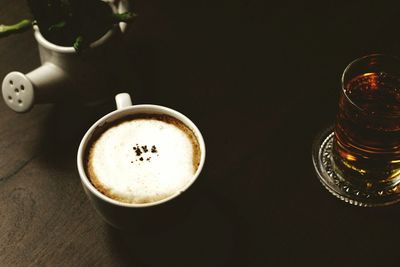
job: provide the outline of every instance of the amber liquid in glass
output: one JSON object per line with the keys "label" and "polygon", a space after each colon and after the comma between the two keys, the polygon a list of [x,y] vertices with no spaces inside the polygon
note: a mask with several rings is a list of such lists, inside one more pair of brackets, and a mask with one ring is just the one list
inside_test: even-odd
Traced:
{"label": "amber liquid in glass", "polygon": [[378,189],[400,182],[400,81],[398,77],[387,73],[367,73],[357,76],[346,83],[339,100],[339,110],[335,127],[335,136],[333,146],[333,159],[338,172],[349,181],[365,188]]}

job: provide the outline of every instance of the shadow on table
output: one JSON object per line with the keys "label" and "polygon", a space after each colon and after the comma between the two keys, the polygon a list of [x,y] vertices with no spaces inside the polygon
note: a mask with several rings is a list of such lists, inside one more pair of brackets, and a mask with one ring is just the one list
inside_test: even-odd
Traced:
{"label": "shadow on table", "polygon": [[44,126],[43,133],[39,147],[42,156],[40,158],[42,162],[52,168],[63,169],[69,169],[76,168],[76,155],[79,145],[79,144],[85,133],[93,123],[107,113],[116,108],[111,97],[111,100],[94,107],[81,105],[74,103],[58,103],[50,110],[50,114]]}
{"label": "shadow on table", "polygon": [[141,266],[225,266],[230,260],[235,253],[235,245],[237,242],[235,233],[241,222],[233,212],[232,205],[228,203],[222,203],[217,196],[209,192],[204,192],[202,186],[197,185],[197,189],[193,197],[186,198],[184,201],[192,201],[186,205],[186,210],[178,209],[170,214],[164,214],[165,218],[154,217],[155,222],[149,219],[147,227],[144,225],[136,231],[125,231],[119,230],[107,225],[108,243],[110,248],[118,259],[128,265]]}

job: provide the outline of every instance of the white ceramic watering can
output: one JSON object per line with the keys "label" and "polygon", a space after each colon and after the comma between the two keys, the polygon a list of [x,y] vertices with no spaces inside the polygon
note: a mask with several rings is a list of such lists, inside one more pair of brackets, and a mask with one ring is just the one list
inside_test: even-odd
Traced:
{"label": "white ceramic watering can", "polygon": [[[108,74],[114,64],[106,64],[103,62],[106,55],[112,54],[116,50],[115,43],[118,38],[113,38],[117,35],[124,32],[126,28],[126,23],[122,22],[107,32],[98,40],[90,44],[90,48],[78,55],[73,47],[58,46],[46,40],[40,32],[38,26],[34,25],[34,37],[38,43],[41,66],[26,74],[20,72],[14,71],[8,74],[4,79],[2,85],[2,93],[4,101],[10,108],[17,112],[28,112],[36,103],[51,103],[71,96],[85,103],[99,101],[102,95],[106,95],[114,85],[113,79]],[[108,2],[114,12],[121,13],[129,11],[129,6],[127,0],[110,0],[104,2]]]}

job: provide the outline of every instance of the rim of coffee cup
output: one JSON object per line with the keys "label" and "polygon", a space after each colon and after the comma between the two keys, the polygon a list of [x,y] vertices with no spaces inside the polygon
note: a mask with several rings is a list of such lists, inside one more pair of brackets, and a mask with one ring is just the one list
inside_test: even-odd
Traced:
{"label": "rim of coffee cup", "polygon": [[[77,156],[77,166],[80,178],[85,187],[91,191],[94,195],[111,204],[119,206],[137,208],[141,208],[155,206],[169,201],[175,198],[188,189],[197,179],[203,168],[205,161],[206,149],[204,139],[200,131],[194,123],[185,115],[173,109],[163,106],[151,104],[140,104],[134,105],[113,111],[100,118],[87,130],[79,145]],[[182,189],[170,196],[157,201],[146,203],[127,203],[115,200],[105,195],[96,189],[86,174],[84,163],[84,158],[87,146],[96,128],[100,127],[106,123],[114,121],[126,115],[131,115],[137,113],[141,113],[164,114],[172,116],[181,121],[193,131],[199,143],[201,155],[200,156],[200,162],[198,167],[190,182],[185,185]],[[130,113],[133,109],[135,113]],[[119,118],[118,114],[121,115]]]}

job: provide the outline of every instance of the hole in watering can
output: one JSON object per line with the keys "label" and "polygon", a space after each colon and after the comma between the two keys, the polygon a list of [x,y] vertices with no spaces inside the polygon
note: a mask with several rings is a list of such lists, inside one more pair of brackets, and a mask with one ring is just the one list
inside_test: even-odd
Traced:
{"label": "hole in watering can", "polygon": [[11,80],[8,82],[12,85],[13,84],[13,80]]}
{"label": "hole in watering can", "polygon": [[22,103],[22,100],[20,99],[19,98],[18,102],[21,106]]}
{"label": "hole in watering can", "polygon": [[23,92],[24,89],[24,85],[21,85],[20,88]]}
{"label": "hole in watering can", "polygon": [[12,100],[12,98],[9,94],[8,99],[11,100]]}
{"label": "hole in watering can", "polygon": [[20,91],[18,90],[20,89],[16,88],[13,90],[17,93]]}

